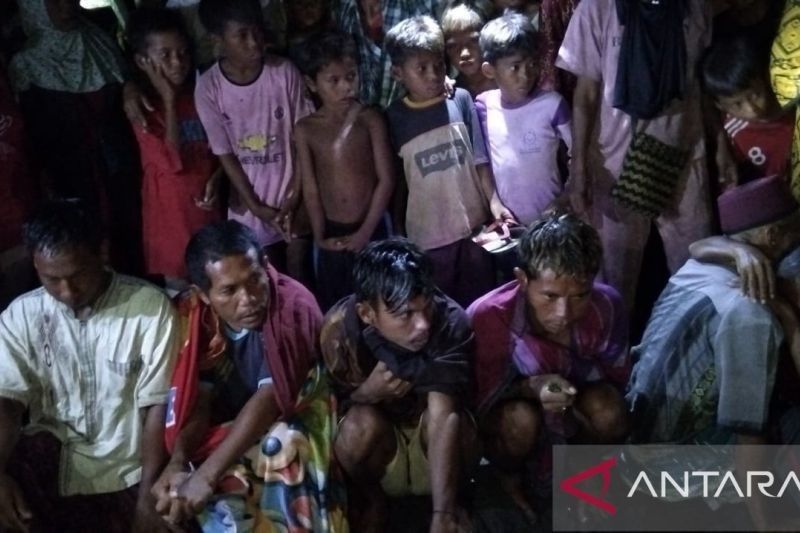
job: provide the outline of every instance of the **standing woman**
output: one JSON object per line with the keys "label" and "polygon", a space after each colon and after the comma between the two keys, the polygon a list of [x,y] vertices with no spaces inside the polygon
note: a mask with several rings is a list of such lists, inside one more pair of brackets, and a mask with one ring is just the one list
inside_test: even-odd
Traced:
{"label": "standing woman", "polygon": [[121,86],[124,76],[124,65],[120,50],[110,36],[83,18],[78,0],[25,0],[18,3],[27,40],[23,49],[11,59],[10,75],[29,128],[32,151],[41,164],[45,175],[45,190],[55,197],[79,197],[100,210],[107,219],[112,264],[121,270],[134,274],[140,270],[139,165],[131,130],[122,113]]}

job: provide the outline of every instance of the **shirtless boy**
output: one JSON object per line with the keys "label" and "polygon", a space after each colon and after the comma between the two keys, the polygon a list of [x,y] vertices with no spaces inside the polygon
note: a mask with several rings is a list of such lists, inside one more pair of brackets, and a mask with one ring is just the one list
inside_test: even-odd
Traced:
{"label": "shirtless boy", "polygon": [[369,241],[386,236],[385,212],[394,187],[394,175],[390,143],[385,123],[379,111],[365,106],[357,100],[359,84],[357,54],[354,43],[344,34],[329,32],[321,35],[308,43],[300,63],[308,87],[321,103],[321,109],[297,123],[295,137],[304,199],[319,252],[317,267],[317,295],[322,309],[326,310],[339,300],[352,292],[350,277],[355,253],[362,249]]}

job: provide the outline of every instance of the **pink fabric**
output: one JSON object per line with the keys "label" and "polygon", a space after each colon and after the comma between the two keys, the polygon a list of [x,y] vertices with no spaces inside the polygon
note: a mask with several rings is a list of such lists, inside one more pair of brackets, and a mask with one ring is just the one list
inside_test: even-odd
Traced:
{"label": "pink fabric", "polygon": [[557,163],[557,153],[562,140],[571,151],[571,114],[568,104],[558,93],[551,91],[535,91],[529,100],[518,106],[508,107],[502,103],[500,89],[483,92],[476,98],[476,108],[482,125],[498,193],[504,204],[511,209],[519,222],[527,226],[532,222],[561,194],[563,187]]}
{"label": "pink fabric", "polygon": [[[293,172],[291,139],[295,123],[313,111],[313,105],[306,95],[304,82],[300,73],[287,59],[268,57],[261,75],[257,80],[245,87],[229,81],[222,72],[218,62],[199,78],[195,93],[195,100],[198,112],[206,130],[212,151],[217,155],[232,154],[237,156],[257,196],[268,206],[279,208],[283,203]],[[274,244],[282,239],[279,232],[265,224],[246,209],[232,189],[228,217],[239,221],[254,230],[262,245]]]}

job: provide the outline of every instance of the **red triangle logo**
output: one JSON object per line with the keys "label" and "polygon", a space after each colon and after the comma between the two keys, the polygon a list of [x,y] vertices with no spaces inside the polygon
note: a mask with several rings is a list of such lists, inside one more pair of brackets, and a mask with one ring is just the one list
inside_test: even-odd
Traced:
{"label": "red triangle logo", "polygon": [[616,515],[616,508],[613,504],[594,495],[588,493],[576,487],[577,484],[583,481],[599,474],[603,476],[603,484],[601,490],[600,496],[605,496],[608,491],[611,479],[611,469],[617,465],[617,459],[614,457],[578,473],[564,480],[560,484],[561,490],[589,504],[599,508],[611,515]]}

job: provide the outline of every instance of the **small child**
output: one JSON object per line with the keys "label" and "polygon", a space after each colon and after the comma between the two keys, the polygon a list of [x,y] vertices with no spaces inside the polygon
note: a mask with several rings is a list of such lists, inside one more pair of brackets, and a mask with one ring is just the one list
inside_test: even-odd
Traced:
{"label": "small child", "polygon": [[782,110],[771,87],[768,77],[769,51],[749,37],[737,36],[728,40],[715,43],[707,52],[702,64],[702,79],[705,91],[714,99],[716,105],[724,114],[723,121],[724,129],[718,129],[717,139],[718,163],[721,167],[725,164],[724,157],[730,154],[736,163],[737,182],[742,183],[772,175],[785,175],[788,179],[794,121],[794,110]]}
{"label": "small child", "polygon": [[447,8],[442,15],[441,24],[445,40],[445,47],[450,66],[457,69],[456,86],[467,90],[474,98],[482,92],[497,88],[496,82],[484,75],[481,68],[482,60],[479,43],[479,34],[486,21],[484,16],[474,6],[464,3],[459,3]]}
{"label": "small child", "polygon": [[316,288],[321,308],[326,310],[353,291],[350,279],[355,253],[359,251],[371,240],[388,236],[385,220],[385,212],[394,188],[393,157],[385,123],[381,113],[360,103],[357,98],[359,86],[357,51],[351,38],[344,34],[329,31],[308,42],[300,61],[308,87],[320,100],[322,108],[298,122],[295,132],[299,171],[302,177],[303,197],[319,252],[317,264]]}
{"label": "small child", "polygon": [[143,86],[158,104],[146,130],[134,122],[133,127],[139,144],[143,171],[142,184],[142,216],[144,259],[146,273],[165,275],[167,288],[179,290],[185,285],[184,251],[191,236],[202,227],[221,218],[216,200],[219,177],[218,162],[210,150],[206,136],[194,105],[192,65],[190,41],[179,13],[165,9],[140,9],[133,14],[128,26],[127,37],[136,65],[146,76],[149,86]]}
{"label": "small child", "polygon": [[433,261],[435,284],[464,307],[493,285],[493,267],[490,255],[471,240],[470,236],[492,217],[496,219],[514,219],[497,195],[474,105],[468,92],[457,88],[451,98],[446,95],[445,86],[444,36],[434,20],[427,16],[418,16],[400,22],[389,31],[385,40],[386,50],[391,59],[393,77],[406,88],[408,95],[390,106],[387,111],[393,143],[403,162],[407,188],[406,231],[409,239],[426,251]]}
{"label": "small child", "polygon": [[296,121],[314,111],[306,96],[302,75],[287,59],[264,55],[265,40],[259,3],[254,0],[200,0],[199,17],[222,54],[222,58],[199,78],[195,92],[196,104],[213,152],[217,155],[232,185],[228,216],[251,228],[265,247],[273,266],[286,273],[287,247],[284,238],[285,223],[298,205],[297,182],[293,177],[292,138]]}
{"label": "small child", "polygon": [[476,106],[487,141],[491,164],[500,198],[510,209],[520,223],[527,226],[561,195],[563,187],[557,161],[560,143],[566,143],[567,151],[571,149],[571,115],[568,103],[556,92],[537,89],[539,70],[536,59],[537,35],[526,16],[518,14],[508,14],[491,21],[481,30],[480,43],[484,61],[482,69],[486,76],[496,81],[499,89],[483,93],[476,99]]}
{"label": "small child", "polygon": [[321,33],[331,29],[333,20],[330,0],[293,0],[285,5],[287,20],[287,55],[298,67],[301,63],[304,45],[308,40]]}

